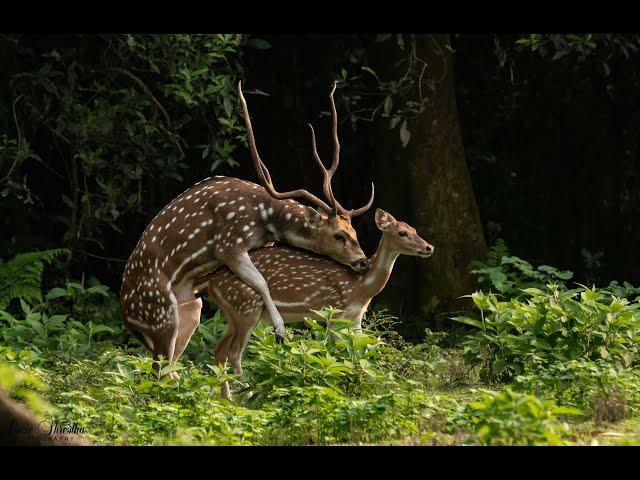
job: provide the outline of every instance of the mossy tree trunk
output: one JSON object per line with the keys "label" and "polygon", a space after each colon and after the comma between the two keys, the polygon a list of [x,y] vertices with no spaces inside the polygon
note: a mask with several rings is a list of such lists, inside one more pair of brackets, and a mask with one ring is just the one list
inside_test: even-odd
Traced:
{"label": "mossy tree trunk", "polygon": [[[452,54],[443,47],[450,41],[446,35],[426,36],[417,39],[417,56],[428,63],[423,80],[423,94],[430,97],[426,112],[408,124],[412,137],[406,148],[402,148],[397,129],[389,130],[387,119],[378,117],[374,123],[361,122],[355,132],[345,120],[343,106],[337,104],[340,118],[339,133],[342,148],[340,168],[333,182],[333,189],[343,205],[351,207],[360,206],[368,197],[370,179],[376,183],[376,197],[373,209],[353,221],[365,253],[372,254],[378,244],[380,233],[375,226],[373,212],[377,206],[415,226],[421,235],[436,246],[435,255],[428,259],[400,257],[387,287],[372,303],[389,305],[390,312],[404,320],[401,330],[407,337],[421,338],[425,326],[445,327],[444,314],[460,308],[455,298],[470,292],[473,286],[468,267],[469,261],[483,257],[486,246],[464,155],[454,91]],[[314,36],[270,36],[266,39],[273,45],[272,56],[254,55],[248,63],[247,88],[260,88],[272,94],[270,99],[252,97],[250,102],[260,150],[279,186],[284,189],[300,186],[319,192],[321,176],[310,161],[309,134],[304,121],[314,122],[321,157],[328,162],[332,152],[328,117],[321,117],[318,112],[328,110],[327,95],[332,82],[341,68],[342,54],[351,40],[341,37],[337,42]],[[406,67],[394,67],[400,51],[392,40],[367,46],[370,63],[384,80],[399,79],[405,72]],[[245,149],[238,151],[240,167],[229,171],[230,175],[255,180],[255,175]],[[430,80],[437,83],[433,92],[427,86]],[[443,55],[438,54],[436,41]]]}

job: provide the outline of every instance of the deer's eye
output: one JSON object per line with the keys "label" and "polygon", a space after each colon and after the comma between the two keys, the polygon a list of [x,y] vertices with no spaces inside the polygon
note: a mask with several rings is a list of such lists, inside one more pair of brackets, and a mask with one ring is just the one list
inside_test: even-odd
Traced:
{"label": "deer's eye", "polygon": [[334,239],[343,243],[346,243],[346,239],[344,235],[340,234],[335,234],[334,237]]}
{"label": "deer's eye", "polygon": [[400,237],[407,237],[408,233],[405,231],[400,231],[399,234]]}

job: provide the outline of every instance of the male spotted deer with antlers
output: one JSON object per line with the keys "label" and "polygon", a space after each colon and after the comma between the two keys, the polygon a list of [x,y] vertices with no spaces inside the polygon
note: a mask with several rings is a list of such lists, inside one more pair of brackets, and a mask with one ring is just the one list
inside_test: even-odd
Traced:
{"label": "male spotted deer with antlers", "polygon": [[[397,220],[387,212],[377,208],[375,215],[376,226],[382,231],[382,237],[376,252],[372,257],[370,266],[364,274],[358,274],[328,258],[287,246],[273,246],[250,251],[250,258],[267,281],[272,298],[287,322],[296,322],[315,315],[309,310],[332,306],[343,310],[342,317],[354,321],[357,331],[361,330],[361,320],[372,298],[383,290],[390,276],[397,257],[402,254],[426,258],[433,254],[434,247],[419,236],[414,228],[403,222]],[[227,332],[215,348],[214,353],[217,362],[224,365],[229,360],[236,375],[242,373],[241,359],[252,330],[265,315],[265,306],[257,292],[246,285],[228,269],[220,269],[213,274],[208,285],[209,296],[222,308],[228,323]],[[225,383],[222,388],[222,395],[230,400],[229,384]]]}
{"label": "male spotted deer with antlers", "polygon": [[[153,354],[156,359],[160,356],[173,363],[180,357],[200,321],[202,302],[196,295],[207,284],[207,275],[224,265],[259,295],[273,323],[279,341],[284,337],[284,323],[270,295],[268,284],[249,256],[249,251],[275,241],[286,243],[331,257],[357,271],[366,269],[368,262],[358,242],[357,235],[351,225],[351,218],[366,212],[372,204],[374,196],[373,185],[370,199],[366,205],[356,210],[346,210],[336,201],[331,188],[331,179],[338,166],[340,147],[337,134],[337,115],[333,96],[335,83],[330,95],[333,118],[334,161],[329,171],[322,167],[324,192],[329,204],[303,189],[286,192],[276,191],[269,173],[258,153],[247,105],[239,82],[238,91],[242,105],[253,165],[263,186],[235,178],[218,176],[201,181],[181,194],[163,208],[147,226],[128,260],[124,271],[121,289],[121,317],[124,323]],[[316,206],[318,211],[292,199],[303,198]]]}

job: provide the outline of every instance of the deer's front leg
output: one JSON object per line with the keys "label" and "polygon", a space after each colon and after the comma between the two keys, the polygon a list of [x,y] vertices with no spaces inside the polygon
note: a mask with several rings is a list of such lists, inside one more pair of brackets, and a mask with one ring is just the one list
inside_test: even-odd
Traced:
{"label": "deer's front leg", "polygon": [[199,326],[202,306],[202,300],[199,298],[185,302],[178,305],[178,312],[180,320],[174,353],[172,361],[176,363],[188,344],[193,334],[197,328]]}
{"label": "deer's front leg", "polygon": [[280,343],[283,341],[285,332],[284,322],[271,297],[266,280],[253,264],[247,252],[242,252],[230,259],[226,263],[227,267],[240,278],[243,282],[252,287],[256,290],[263,300],[268,312],[274,326],[276,337]]}

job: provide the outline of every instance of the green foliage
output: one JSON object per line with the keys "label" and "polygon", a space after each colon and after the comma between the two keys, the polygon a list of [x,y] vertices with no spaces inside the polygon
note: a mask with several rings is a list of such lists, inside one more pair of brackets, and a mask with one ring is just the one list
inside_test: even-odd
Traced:
{"label": "green foliage", "polygon": [[516,256],[510,256],[504,241],[500,240],[490,248],[485,262],[473,261],[471,273],[477,275],[479,284],[486,285],[494,288],[506,297],[516,297],[521,296],[521,290],[528,288],[544,288],[546,284],[552,282],[562,286],[573,277],[573,272],[567,271],[562,271],[547,265],[542,265],[535,268],[528,262]]}
{"label": "green foliage", "polygon": [[[237,103],[236,83],[243,70],[239,62],[246,37],[233,34],[191,35],[178,34],[165,35],[88,35],[53,36],[42,44],[35,36],[14,35],[0,36],[0,49],[15,60],[6,72],[12,106],[0,121],[16,130],[14,134],[0,137],[0,165],[9,167],[0,171],[0,192],[7,208],[18,210],[27,202],[64,228],[63,243],[74,248],[104,248],[101,238],[106,230],[122,231],[121,217],[128,213],[153,211],[161,199],[154,198],[159,182],[182,181],[185,170],[195,162],[185,153],[187,133],[198,127],[196,141],[202,150],[203,175],[223,164],[236,165],[232,155],[237,145],[244,142],[244,129]],[[43,185],[26,176],[35,169],[51,176],[51,181]]]}
{"label": "green foliage", "polygon": [[604,290],[611,292],[614,296],[622,298],[626,298],[630,300],[635,299],[635,301],[640,301],[640,287],[635,287],[625,280],[621,286],[617,281],[612,281]]}
{"label": "green foliage", "polygon": [[[8,334],[1,342],[12,345],[0,348],[0,362],[37,376],[52,388],[44,393],[48,401],[57,406],[54,417],[62,422],[74,422],[84,428],[89,439],[105,444],[204,444],[227,445],[263,444],[322,444],[376,442],[419,434],[423,422],[450,400],[429,397],[418,383],[396,377],[392,372],[384,371],[386,379],[373,389],[372,375],[381,375],[385,365],[381,358],[370,353],[381,347],[380,341],[363,333],[356,334],[349,331],[350,324],[334,317],[335,310],[318,312],[329,322],[328,327],[312,320],[307,323],[312,330],[302,335],[291,331],[283,346],[267,339],[266,329],[258,328],[245,362],[249,382],[256,395],[244,406],[227,402],[220,397],[221,382],[237,380],[218,366],[208,363],[197,365],[186,359],[176,366],[164,365],[162,371],[178,370],[180,377],[177,382],[165,377],[157,380],[151,358],[142,348],[124,349],[120,337],[106,325],[93,325],[100,334],[93,337],[86,332],[79,343],[91,348],[70,347],[66,342],[65,332],[78,326],[67,322],[63,329],[46,328],[47,342],[40,326],[32,315],[26,329],[18,329],[17,320],[2,330]],[[192,354],[199,355],[197,347]]]}
{"label": "green foliage", "polygon": [[223,315],[221,310],[216,310],[212,318],[203,318],[198,328],[194,333],[190,341],[183,354],[187,358],[198,364],[205,364],[211,361],[213,347],[226,331],[227,325],[226,320]]}
{"label": "green foliage", "polygon": [[473,366],[466,363],[460,356],[460,351],[455,348],[447,348],[442,345],[452,336],[446,332],[434,332],[429,329],[425,329],[425,336],[421,343],[413,344],[407,343],[401,346],[389,348],[386,344],[380,347],[381,361],[384,365],[385,370],[394,372],[401,378],[417,382],[422,385],[428,390],[435,392],[442,389],[456,388],[462,386],[476,384],[478,379],[476,370]]}
{"label": "green foliage", "polygon": [[87,356],[66,360],[50,352],[46,361],[46,369],[42,369],[45,382],[53,387],[46,395],[58,406],[54,419],[62,423],[74,422],[84,429],[88,438],[100,444],[150,444],[154,445],[192,443],[235,445],[252,443],[254,436],[261,434],[268,412],[256,411],[233,405],[219,398],[219,385],[224,378],[196,368],[191,364],[180,368],[180,379],[176,382],[167,377],[157,380],[154,376],[151,358],[119,349],[109,342],[99,342]]}
{"label": "green foliage", "polygon": [[486,256],[487,258],[485,263],[479,262],[473,262],[472,265],[476,265],[480,267],[486,266],[488,267],[492,267],[500,265],[502,258],[510,255],[509,249],[506,243],[503,239],[498,238],[488,250]]}
{"label": "green foliage", "polygon": [[629,415],[636,415],[640,406],[640,376],[635,368],[623,368],[610,361],[603,359],[592,360],[576,359],[536,368],[516,377],[516,385],[519,390],[529,391],[549,398],[553,398],[561,405],[577,407],[585,410],[588,415],[596,420],[618,421]]}
{"label": "green foliage", "polygon": [[480,311],[480,319],[462,315],[452,319],[476,327],[464,343],[467,360],[480,363],[485,378],[507,378],[524,371],[525,366],[546,364],[582,358],[595,360],[599,358],[609,359],[625,366],[635,365],[639,357],[640,326],[639,303],[616,297],[605,291],[583,287],[566,291],[551,283],[545,289],[533,288],[524,289],[525,298],[499,301],[494,294],[475,293],[471,295],[475,305]]}
{"label": "green foliage", "polygon": [[20,298],[24,300],[42,301],[41,288],[41,282],[44,265],[44,263],[50,263],[58,256],[69,252],[65,249],[53,249],[45,251],[22,253],[7,261],[0,260],[0,310],[5,309],[13,299]]}
{"label": "green foliage", "polygon": [[420,116],[426,109],[431,95],[435,92],[437,83],[442,81],[446,72],[439,78],[434,78],[427,66],[426,61],[418,55],[417,42],[427,42],[442,59],[446,67],[446,51],[453,51],[449,44],[441,44],[434,35],[428,35],[428,40],[418,39],[418,35],[391,34],[381,34],[376,36],[374,43],[382,43],[393,44],[401,56],[395,67],[404,74],[383,79],[370,65],[362,65],[358,62],[354,62],[357,66],[347,65],[341,69],[338,81],[346,87],[341,94],[346,103],[349,116],[354,130],[359,122],[373,122],[378,116],[388,120],[389,130],[397,129],[401,145],[404,149],[411,140],[410,121]]}
{"label": "green foliage", "polygon": [[[438,377],[450,358],[460,354],[440,347],[446,334],[427,332],[425,344],[397,349],[378,339],[359,352],[356,341],[369,337],[376,340],[371,331],[356,335],[338,318],[334,310],[319,312],[329,323],[309,321],[305,332],[291,329],[284,345],[268,340],[270,327],[257,329],[245,357],[245,374],[241,381],[213,363],[211,348],[222,332],[219,319],[207,319],[208,333],[216,337],[209,347],[209,358],[195,363],[184,357],[178,365],[170,366],[163,362],[163,371],[177,370],[181,377],[176,381],[166,377],[157,380],[149,353],[136,343],[127,348],[119,334],[106,330],[91,338],[85,334],[81,342],[91,348],[67,348],[54,340],[39,348],[38,328],[26,331],[26,343],[0,339],[0,345],[11,342],[13,346],[0,346],[0,380],[10,375],[36,379],[34,384],[24,383],[23,399],[34,392],[56,408],[46,414],[60,423],[76,423],[85,430],[85,436],[98,444],[137,445],[292,445],[422,443],[477,443],[489,445],[565,444],[569,433],[559,417],[578,413],[572,406],[583,402],[576,396],[573,402],[559,402],[564,408],[557,407],[555,402],[507,389],[497,394],[467,389],[457,393],[458,386],[446,394],[447,382],[432,383],[432,375],[419,371],[431,361],[437,364],[435,371]],[[240,389],[245,381],[256,394],[251,399],[228,402],[219,396],[223,381],[231,381],[234,389]],[[378,376],[374,381],[357,360],[366,358]],[[330,355],[341,368],[326,368],[315,359],[326,359]],[[594,408],[611,415],[611,401],[605,411],[601,397],[594,399]],[[554,389],[539,390],[531,383],[530,388],[540,395],[555,396]],[[406,372],[396,368],[404,356],[409,367]],[[197,358],[201,353],[197,344],[191,353]],[[514,385],[525,389],[524,376]],[[51,330],[50,335],[60,338],[64,333]],[[48,389],[39,389],[39,385],[49,385]]]}
{"label": "green foliage", "polygon": [[[91,349],[94,341],[106,334],[113,335],[113,339],[124,340],[116,335],[123,334],[123,327],[117,320],[117,316],[104,316],[108,309],[106,305],[95,296],[102,296],[110,300],[113,308],[113,299],[104,285],[95,285],[86,289],[77,283],[69,282],[66,289],[56,288],[50,290],[46,296],[47,301],[37,303],[32,307],[24,299],[20,299],[21,315],[15,316],[5,310],[0,310],[0,338],[4,344],[18,350],[26,349],[38,355],[50,350],[58,350],[66,356]],[[59,302],[62,297],[69,299],[70,304]],[[102,315],[92,315],[97,310],[102,310]],[[107,321],[112,324],[104,324],[101,320]],[[55,313],[62,311],[66,313]]]}
{"label": "green foliage", "polygon": [[53,407],[45,400],[42,397],[40,393],[45,390],[45,386],[39,378],[35,375],[19,368],[15,365],[1,362],[3,359],[8,358],[15,359],[15,352],[10,351],[0,351],[0,388],[5,390],[10,396],[20,400],[26,404],[30,409],[37,414],[50,413],[54,411]]}
{"label": "green foliage", "polygon": [[[545,290],[527,289],[525,299],[499,302],[495,295],[476,292],[472,297],[481,311],[481,319],[457,319],[479,330],[464,335],[462,349],[449,347],[461,336],[426,330],[424,341],[413,346],[389,331],[397,319],[383,310],[372,310],[365,320],[363,332],[354,332],[352,322],[340,318],[340,310],[322,309],[299,330],[289,327],[284,344],[276,343],[271,326],[257,326],[244,356],[244,374],[237,376],[215,362],[211,351],[226,329],[220,312],[204,320],[178,365],[161,360],[161,374],[177,371],[180,379],[158,378],[148,351],[123,328],[118,317],[116,297],[93,278],[84,285],[73,281],[47,291],[40,302],[20,300],[20,315],[0,310],[0,386],[51,420],[84,428],[86,438],[103,445],[258,445],[415,444],[558,445],[576,441],[566,422],[580,417],[600,423],[635,418],[640,404],[640,378],[634,370],[640,336],[636,303],[584,287],[572,291],[549,285]],[[479,375],[515,382],[500,387],[500,393],[474,389]],[[236,400],[229,402],[220,397],[222,383],[230,382]]]}
{"label": "green foliage", "polygon": [[632,55],[637,54],[640,48],[640,37],[636,35],[616,34],[531,34],[518,40],[514,43],[521,48],[528,48],[532,52],[537,52],[543,58],[551,56],[552,61],[556,61],[572,55],[576,57],[579,63],[590,57],[595,57],[601,61],[604,75],[609,76],[611,70],[607,62],[612,56],[622,54],[627,60]]}
{"label": "green foliage", "polygon": [[10,165],[8,169],[0,181],[0,186],[4,187],[0,191],[0,197],[5,198],[9,196],[16,198],[25,205],[31,205],[35,203],[27,184],[27,175],[25,174],[21,179],[11,175],[25,162],[31,160],[42,162],[42,160],[30,147],[28,141],[20,141],[8,137],[4,132],[0,136],[0,166],[6,165]]}
{"label": "green foliage", "polygon": [[56,287],[51,289],[46,295],[46,303],[43,310],[52,314],[66,314],[85,323],[107,324],[120,332],[122,325],[120,321],[119,310],[120,305],[117,297],[107,286],[101,284],[96,278],[92,277],[87,280],[85,285],[75,282],[66,282],[65,288]]}
{"label": "green foliage", "polygon": [[582,248],[580,252],[585,262],[585,264],[588,270],[594,270],[600,267],[600,261],[604,254],[603,252],[597,252],[595,253],[591,252],[585,248]]}
{"label": "green foliage", "polygon": [[278,344],[269,329],[256,329],[254,333],[257,339],[248,346],[246,356],[252,360],[247,363],[255,398],[261,398],[277,388],[282,387],[315,385],[331,388],[345,395],[363,394],[371,391],[377,386],[384,385],[385,380],[393,381],[394,375],[385,376],[379,366],[381,340],[366,333],[351,332],[352,321],[333,316],[340,311],[332,309],[314,312],[322,317],[323,322],[307,317],[304,322],[310,329],[310,335],[303,337],[290,333],[288,340],[282,345]]}
{"label": "green foliage", "polygon": [[278,388],[271,393],[269,399],[277,412],[273,420],[281,425],[269,440],[271,444],[298,445],[342,443],[367,443],[404,437],[418,432],[417,425],[421,418],[426,418],[436,410],[434,403],[420,390],[403,390],[375,395],[361,399],[352,399],[329,387],[313,385],[305,387]]}
{"label": "green foliage", "polygon": [[568,428],[558,420],[558,415],[573,415],[580,414],[579,410],[567,407],[559,407],[552,401],[539,399],[533,395],[520,394],[508,388],[501,392],[483,391],[482,399],[469,404],[468,413],[480,443],[484,445],[564,445],[569,433]]}

